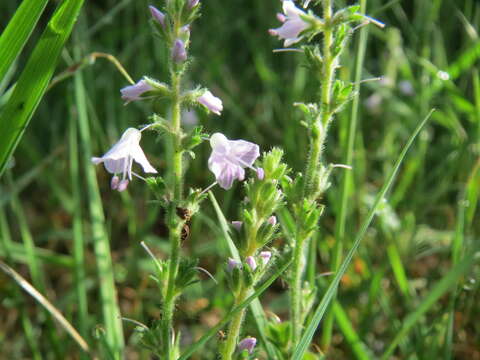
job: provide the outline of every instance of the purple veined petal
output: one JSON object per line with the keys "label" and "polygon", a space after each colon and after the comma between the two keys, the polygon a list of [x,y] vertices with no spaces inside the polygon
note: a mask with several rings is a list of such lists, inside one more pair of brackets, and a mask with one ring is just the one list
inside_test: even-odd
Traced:
{"label": "purple veined petal", "polygon": [[142,166],[144,172],[147,173],[157,173],[157,171],[149,162],[139,144],[136,146],[132,147],[132,149],[131,153],[133,158],[136,162]]}
{"label": "purple veined petal", "polygon": [[290,20],[292,19],[287,19],[287,21],[283,23],[281,27],[274,29],[277,36],[283,39],[289,39],[293,40],[294,39],[299,38],[299,34],[309,26],[300,19]]}
{"label": "purple veined petal", "polygon": [[234,141],[229,141],[230,145],[230,155],[241,160],[243,167],[251,167],[260,154],[259,147],[257,144],[243,140],[232,140]]}
{"label": "purple veined petal", "polygon": [[184,42],[182,40],[178,39],[177,39],[174,44],[172,54],[172,58],[175,63],[179,63],[184,62],[187,58],[187,54]]}
{"label": "purple veined petal", "polygon": [[220,98],[214,96],[211,92],[207,90],[204,94],[197,98],[197,100],[200,104],[204,105],[207,109],[214,113],[218,115],[220,115],[222,110],[223,110],[223,106],[222,102]]}
{"label": "purple veined petal", "polygon": [[153,6],[151,4],[149,7],[152,17],[163,27],[165,27],[165,14]]}
{"label": "purple veined petal", "polygon": [[139,80],[136,84],[128,86],[125,87],[120,90],[122,99],[128,102],[139,100],[140,100],[143,93],[153,90],[153,88],[148,82],[144,80]]}
{"label": "purple veined petal", "polygon": [[116,189],[117,191],[122,192],[126,190],[128,186],[129,182],[129,180],[128,179],[124,179],[120,181]]}
{"label": "purple veined petal", "polygon": [[216,179],[220,187],[226,190],[231,188],[235,179],[240,180],[240,181],[244,179],[244,170],[239,166],[231,164],[224,164],[222,171]]}
{"label": "purple veined petal", "polygon": [[240,351],[247,350],[250,354],[252,353],[257,341],[256,338],[252,337],[248,337],[244,339],[238,344],[238,348]]}
{"label": "purple veined petal", "polygon": [[254,257],[252,256],[248,256],[245,260],[245,261],[252,271],[254,271],[257,267],[257,265]]}
{"label": "purple veined petal", "polygon": [[121,173],[123,173],[125,169],[128,169],[128,162],[129,162],[128,158],[124,158],[116,160],[108,158],[104,160],[104,166],[107,171],[112,174]]}

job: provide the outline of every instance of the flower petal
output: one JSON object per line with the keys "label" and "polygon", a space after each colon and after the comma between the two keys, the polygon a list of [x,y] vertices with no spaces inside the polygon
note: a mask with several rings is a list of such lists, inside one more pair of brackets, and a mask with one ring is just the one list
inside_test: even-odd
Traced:
{"label": "flower petal", "polygon": [[240,159],[243,167],[247,167],[251,166],[260,155],[259,146],[256,144],[243,140],[232,140],[234,141],[229,141],[230,145],[230,156],[234,156],[236,158]]}
{"label": "flower petal", "polygon": [[149,162],[139,144],[135,145],[137,146],[132,147],[131,152],[131,154],[134,160],[142,166],[144,172],[149,173],[157,173],[157,171]]}

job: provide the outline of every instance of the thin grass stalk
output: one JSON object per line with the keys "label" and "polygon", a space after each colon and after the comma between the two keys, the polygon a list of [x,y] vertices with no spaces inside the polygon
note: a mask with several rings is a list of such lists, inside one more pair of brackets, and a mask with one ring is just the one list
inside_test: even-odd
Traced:
{"label": "thin grass stalk", "polygon": [[[355,141],[355,136],[358,119],[359,105],[360,83],[362,76],[362,71],[368,36],[368,26],[364,26],[360,31],[359,37],[359,41],[356,54],[354,89],[354,97],[352,102],[351,113],[347,135],[347,143],[343,163],[351,166],[353,162],[353,156]],[[343,245],[345,238],[345,231],[348,205],[349,193],[349,186],[352,180],[352,175],[350,171],[344,172],[340,188],[340,207],[336,221],[335,236],[335,242],[332,254],[332,271],[337,271],[341,263],[342,257]],[[321,344],[323,349],[327,351],[331,342],[334,319],[334,315],[333,310],[329,310],[324,320]],[[367,0],[360,0],[360,13],[366,13]]]}
{"label": "thin grass stalk", "polygon": [[[102,307],[103,317],[106,335],[106,342],[114,358],[120,360],[122,356],[124,344],[122,324],[120,318],[120,313],[117,300],[109,240],[107,231],[105,227],[105,220],[102,203],[96,178],[95,169],[91,164],[91,139],[90,126],[87,111],[86,91],[83,79],[83,74],[80,72],[75,74],[74,78],[75,102],[78,115],[79,132],[83,150],[82,160],[87,184],[87,195],[91,224],[93,243],[99,278],[100,294],[100,302]],[[76,58],[80,57],[80,49],[75,46],[74,51]]]}
{"label": "thin grass stalk", "polygon": [[[88,303],[86,282],[85,261],[84,249],[85,245],[85,240],[83,236],[82,225],[82,215],[79,188],[80,190],[78,155],[78,143],[77,124],[72,116],[70,123],[69,132],[70,160],[70,171],[73,197],[73,241],[74,251],[73,249],[76,302],[78,309],[78,329],[81,336],[85,338],[88,336]],[[81,354],[82,358],[86,358],[85,354]]]}

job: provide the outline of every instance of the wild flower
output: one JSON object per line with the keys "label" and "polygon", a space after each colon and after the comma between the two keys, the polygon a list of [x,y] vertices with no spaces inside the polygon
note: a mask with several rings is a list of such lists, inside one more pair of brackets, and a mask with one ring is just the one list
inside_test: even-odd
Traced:
{"label": "wild flower", "polygon": [[231,223],[234,228],[238,231],[240,231],[242,227],[243,223],[242,221],[232,221]]}
{"label": "wild flower", "polygon": [[[134,161],[140,164],[146,173],[157,173],[157,172],[148,161],[144,153],[139,144],[141,137],[141,131],[134,128],[128,128],[122,135],[119,141],[113,145],[111,149],[101,157],[92,157],[91,161],[96,165],[97,165],[103,162],[105,168],[109,173],[114,174],[111,181],[111,187],[115,190],[122,191],[126,189],[130,180],[132,180],[132,166]],[[120,180],[116,174],[122,174],[122,179]]]}
{"label": "wild flower", "polygon": [[273,215],[269,217],[267,221],[270,225],[275,226],[277,224],[277,220],[276,216]]}
{"label": "wild flower", "polygon": [[198,102],[203,105],[210,111],[218,115],[220,115],[222,110],[223,110],[223,106],[222,102],[220,98],[214,96],[211,92],[207,90],[207,91],[202,94],[204,95],[199,96],[197,99]]}
{"label": "wild flower", "polygon": [[278,36],[280,39],[284,39],[284,47],[287,47],[301,40],[303,36],[300,36],[300,33],[309,27],[309,24],[302,19],[302,16],[308,16],[305,12],[295,6],[294,2],[290,0],[284,0],[283,3],[283,10],[284,14],[278,13],[276,18],[284,24],[280,27],[275,29],[270,29],[269,33],[274,36]]}
{"label": "wild flower", "polygon": [[245,176],[244,168],[250,168],[257,172],[257,169],[252,166],[260,154],[258,145],[244,140],[230,140],[224,135],[220,133],[215,133],[210,138],[210,144],[212,148],[212,152],[208,161],[208,167],[215,175],[217,183],[223,188],[227,190],[231,188],[234,180],[242,181]]}
{"label": "wild flower", "polygon": [[125,87],[120,90],[121,94],[121,98],[127,102],[127,103],[132,101],[141,100],[141,98],[142,94],[146,93],[146,92],[154,90],[153,86],[148,83],[145,79],[139,80],[136,84],[128,86]]}
{"label": "wild flower", "polygon": [[241,268],[242,266],[240,262],[232,258],[229,258],[227,264],[227,269],[229,272],[233,271],[233,269],[237,268]]}
{"label": "wild flower", "polygon": [[240,351],[247,350],[250,354],[252,353],[257,341],[256,338],[252,337],[247,337],[241,341],[240,342],[238,345],[238,347]]}

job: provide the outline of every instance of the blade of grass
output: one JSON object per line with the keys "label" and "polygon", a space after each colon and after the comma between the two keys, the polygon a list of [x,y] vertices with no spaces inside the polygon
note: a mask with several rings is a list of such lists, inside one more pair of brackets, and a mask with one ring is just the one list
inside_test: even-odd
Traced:
{"label": "blade of grass", "polygon": [[83,0],[64,0],[57,8],[31,55],[16,85],[12,95],[0,115],[0,132],[2,136],[0,140],[0,177],[3,172],[10,157],[14,151],[37,107],[44,94],[55,69],[58,58],[63,47],[70,34],[79,12],[83,4]]}
{"label": "blade of grass", "polygon": [[[95,169],[90,160],[92,155],[90,126],[87,111],[87,106],[86,91],[83,79],[83,74],[79,72],[74,75],[75,102],[78,115],[78,120],[79,132],[82,145],[81,160],[83,165],[87,188],[87,198],[89,210],[94,249],[98,272],[100,288],[100,297],[106,334],[106,342],[116,359],[121,359],[124,345],[123,331],[117,299],[114,278],[110,247],[108,234],[105,224],[102,202],[96,176]],[[80,49],[75,46],[74,51],[76,57],[80,57]]]}
{"label": "blade of grass", "polygon": [[28,293],[38,302],[44,307],[44,309],[50,313],[75,341],[81,347],[84,352],[89,352],[89,348],[88,345],[82,337],[78,333],[68,321],[53,305],[24,278],[14,270],[6,264],[0,260],[0,269],[8,275],[13,278],[16,283],[20,286]]}
{"label": "blade of grass", "polygon": [[372,221],[386,194],[390,189],[406,154],[410,148],[418,134],[429,119],[434,110],[432,109],[424,119],[420,123],[415,130],[404,147],[397,160],[386,181],[377,195],[373,205],[362,225],[356,237],[352,247],[345,258],[328,288],[320,303],[316,309],[313,317],[306,329],[295,349],[292,358],[294,360],[301,360],[310,343],[317,328],[327,308],[335,294],[340,281],[360,244],[360,243]]}
{"label": "blade of grass", "polygon": [[212,328],[204,335],[198,340],[183,352],[183,353],[178,360],[186,360],[193,354],[197,351],[211,338],[217,334],[219,330],[226,326],[231,319],[240,311],[246,307],[259,297],[282,273],[288,268],[291,263],[292,259],[288,259],[288,261],[284,264],[269,278],[262,285],[258,287],[256,291],[242,303],[237,306],[231,310],[228,315],[219,322],[216,326]]}
{"label": "blade of grass", "polygon": [[24,0],[11,19],[0,37],[0,82],[1,82],[12,64],[20,53],[31,34],[49,0]]}
{"label": "blade of grass", "polygon": [[77,126],[76,121],[72,115],[70,122],[69,133],[70,163],[70,173],[72,187],[73,213],[72,227],[73,235],[73,244],[75,283],[76,298],[78,309],[78,326],[80,334],[86,338],[88,335],[88,304],[86,280],[85,261],[84,248],[85,250],[85,241],[82,229],[82,214],[80,196],[80,191],[81,187],[79,179],[80,179],[78,159],[78,153]]}
{"label": "blade of grass", "polygon": [[370,351],[367,347],[361,340],[357,333],[353,327],[349,319],[347,314],[343,308],[338,302],[334,302],[332,306],[332,310],[335,317],[337,323],[340,329],[344,335],[347,342],[351,348],[356,358],[360,360],[367,360],[372,359],[372,355]]}
{"label": "blade of grass", "polygon": [[[257,298],[252,301],[250,306],[257,328],[261,340],[265,345],[265,349],[269,357],[269,359],[273,360],[277,358],[275,351],[272,346],[268,341],[266,337],[266,329],[265,331],[266,323],[266,319],[264,311],[262,306],[258,298]],[[209,193],[209,197],[212,203],[217,216],[220,222],[220,226],[232,257],[237,261],[241,262],[240,256],[238,251],[234,243],[229,234],[229,228],[228,223],[213,194],[210,190]]]}
{"label": "blade of grass", "polygon": [[450,270],[448,274],[439,281],[425,298],[417,307],[415,311],[409,314],[403,322],[402,327],[381,357],[382,360],[389,359],[395,349],[399,344],[408,334],[413,327],[421,318],[438,300],[443,294],[456,284],[459,278],[470,269],[476,259],[475,254],[471,253]]}

